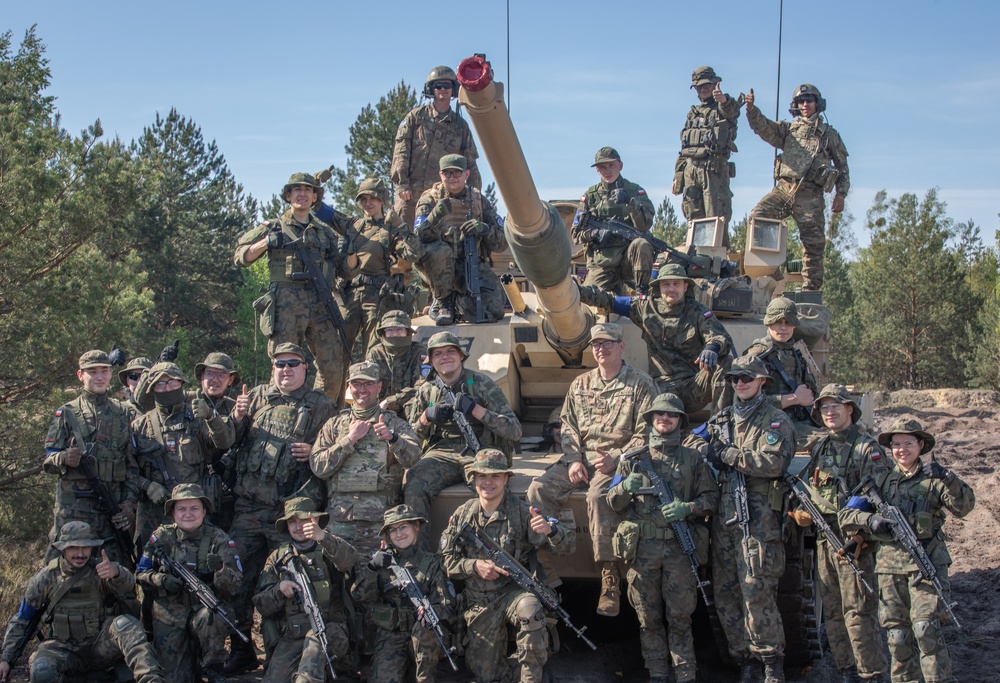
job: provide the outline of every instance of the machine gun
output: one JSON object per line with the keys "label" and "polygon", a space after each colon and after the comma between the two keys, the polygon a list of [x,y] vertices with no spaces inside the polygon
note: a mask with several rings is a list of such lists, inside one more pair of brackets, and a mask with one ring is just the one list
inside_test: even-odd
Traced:
{"label": "machine gun", "polygon": [[875,485],[874,479],[869,475],[864,478],[858,487],[862,494],[874,504],[879,515],[884,517],[891,523],[891,535],[894,541],[900,544],[917,566],[919,573],[910,583],[914,586],[925,580],[931,583],[955,626],[961,630],[961,625],[953,610],[957,603],[949,603],[944,593],[943,586],[937,574],[937,570],[926,551],[902,512],[883,498]]}
{"label": "machine gun", "polygon": [[[748,576],[754,577],[751,558],[757,555],[757,551],[751,549],[749,541],[750,533],[750,517],[748,505],[748,495],[745,474],[734,468],[727,472],[732,489],[735,511],[734,517],[724,522],[726,526],[739,525],[741,531],[743,552]],[[731,409],[727,408],[717,415],[710,418],[706,425],[710,432],[725,446],[732,446],[732,425],[730,413]],[[724,433],[720,421],[726,423],[728,433]]]}
{"label": "machine gun", "polygon": [[234,634],[246,643],[250,642],[247,636],[241,632],[227,615],[222,604],[209,587],[183,564],[171,558],[161,544],[153,544],[152,549],[153,554],[168,571],[181,580],[187,590],[193,594],[201,604],[223,620],[230,628]]}
{"label": "machine gun", "polygon": [[436,373],[431,383],[439,389],[442,395],[442,404],[449,405],[453,408],[453,415],[452,419],[460,431],[466,443],[466,447],[462,453],[463,455],[470,452],[473,457],[481,448],[481,444],[465,414],[457,409],[457,404],[458,400],[456,394],[452,392],[440,377]]}
{"label": "machine gun", "polygon": [[296,586],[296,599],[301,605],[308,618],[312,630],[326,658],[327,666],[332,678],[336,681],[337,677],[332,659],[328,651],[328,641],[324,616],[317,602],[308,576],[302,567],[299,557],[291,553],[284,562],[282,570]]}
{"label": "machine gun", "polygon": [[476,306],[476,323],[487,322],[482,297],[483,284],[480,275],[478,257],[479,259],[477,239],[471,235],[463,238],[465,283],[467,291],[474,297]]}
{"label": "machine gun", "polygon": [[347,334],[344,320],[337,302],[334,297],[330,286],[322,272],[305,243],[304,238],[300,237],[299,239],[284,242],[284,248],[293,249],[305,267],[305,272],[293,273],[290,278],[294,281],[310,280],[318,298],[323,304],[326,309],[327,317],[336,327],[348,357],[351,352],[351,344]]}
{"label": "machine gun", "polygon": [[463,543],[470,545],[499,567],[503,569],[514,583],[537,598],[545,608],[555,613],[563,622],[570,629],[592,649],[596,651],[596,645],[583,634],[587,627],[579,628],[572,623],[567,612],[560,606],[558,594],[551,588],[539,582],[519,563],[501,548],[488,536],[473,528],[469,523],[464,523],[459,533],[459,538]]}
{"label": "machine gun", "polygon": [[391,562],[388,567],[395,579],[388,586],[398,590],[410,601],[416,611],[423,614],[420,619],[424,626],[433,632],[451,667],[456,673],[459,669],[453,657],[455,647],[449,648],[445,643],[443,631],[440,624],[440,619],[429,600],[421,591],[410,571],[398,562],[398,558],[394,554],[390,554]]}
{"label": "machine gun", "polygon": [[813,523],[826,539],[833,551],[845,559],[857,576],[862,585],[868,593],[874,595],[875,591],[867,581],[863,573],[858,566],[853,554],[844,550],[845,544],[825,519],[819,509],[812,500],[808,492],[802,488],[803,484],[798,477],[787,472],[784,476],[784,480],[798,500],[803,509],[811,516]]}
{"label": "machine gun", "polygon": [[[622,455],[622,459],[635,463],[650,481],[652,486],[638,490],[639,495],[652,495],[657,498],[661,507],[674,501],[676,497],[668,484],[654,469],[650,455],[649,447],[646,446]],[[697,548],[689,524],[685,519],[670,523],[676,539],[680,546],[683,553],[688,557],[692,572],[696,580],[696,584],[702,595],[705,605],[711,607],[711,602],[704,588],[712,584],[709,580],[702,580],[700,573],[700,564],[697,558]]]}
{"label": "machine gun", "polygon": [[[18,639],[15,644],[8,662],[11,672],[21,657],[26,646],[33,638],[37,636],[39,640],[43,640],[39,629],[42,618],[46,614],[49,603],[47,601],[41,608],[37,610],[28,622],[23,633]],[[5,683],[10,680],[9,675],[0,680],[0,683]]]}

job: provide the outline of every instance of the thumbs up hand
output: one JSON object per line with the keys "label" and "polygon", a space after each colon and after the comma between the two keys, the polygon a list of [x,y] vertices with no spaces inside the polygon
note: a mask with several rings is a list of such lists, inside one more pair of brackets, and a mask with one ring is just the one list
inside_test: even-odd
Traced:
{"label": "thumbs up hand", "polygon": [[749,93],[745,98],[745,103],[748,114],[754,107],[755,96],[752,88],[750,88]]}
{"label": "thumbs up hand", "polygon": [[303,526],[303,532],[308,539],[320,542],[326,537],[326,532],[320,525],[314,515],[310,513],[308,520]]}
{"label": "thumbs up hand", "polygon": [[537,533],[546,536],[550,535],[553,531],[552,527],[548,520],[545,516],[541,515],[539,510],[535,507],[531,507],[530,510],[531,515],[530,524],[531,529]]}
{"label": "thumbs up hand", "polygon": [[717,103],[722,104],[726,102],[728,98],[721,90],[720,84],[716,83],[714,88],[712,92],[713,97]]}
{"label": "thumbs up hand", "polygon": [[118,564],[111,561],[108,557],[106,551],[102,549],[101,552],[101,560],[96,566],[96,573],[101,580],[113,579],[119,576],[120,572],[120,568]]}
{"label": "thumbs up hand", "polygon": [[231,415],[234,422],[239,422],[245,417],[248,411],[250,401],[248,393],[247,385],[243,384],[241,394],[236,398],[234,407]]}
{"label": "thumbs up hand", "polygon": [[384,415],[380,415],[374,426],[374,430],[376,435],[380,440],[388,442],[392,440],[394,436],[394,434],[390,428],[384,423]]}

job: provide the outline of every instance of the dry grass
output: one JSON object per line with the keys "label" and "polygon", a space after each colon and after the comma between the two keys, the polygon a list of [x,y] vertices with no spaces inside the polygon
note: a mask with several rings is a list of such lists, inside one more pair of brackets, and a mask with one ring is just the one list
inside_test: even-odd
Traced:
{"label": "dry grass", "polygon": [[18,609],[29,578],[42,568],[46,545],[45,539],[28,542],[12,539],[8,537],[0,537],[0,596],[0,617],[5,622]]}

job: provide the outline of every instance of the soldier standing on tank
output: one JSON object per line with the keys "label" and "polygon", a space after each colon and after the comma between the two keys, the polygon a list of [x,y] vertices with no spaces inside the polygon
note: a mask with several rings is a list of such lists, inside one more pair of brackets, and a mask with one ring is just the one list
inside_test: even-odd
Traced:
{"label": "soldier standing on tank", "polygon": [[[645,373],[626,364],[623,359],[625,344],[622,326],[605,322],[590,328],[591,346],[598,367],[578,376],[570,385],[562,412],[562,458],[529,484],[526,499],[544,515],[555,517],[574,490],[585,490],[595,563],[601,568],[602,586],[597,612],[604,616],[616,616],[620,611],[621,578],[612,545],[612,539],[620,521],[619,515],[608,504],[606,495],[614,475],[619,455],[644,445],[648,426],[642,417],[657,392],[652,379]],[[540,553],[550,583],[556,579],[548,554]]]}
{"label": "soldier standing on tank", "polygon": [[[439,332],[430,338],[427,345],[432,371],[427,382],[421,385],[411,406],[409,419],[421,443],[424,455],[407,473],[404,494],[405,503],[425,519],[429,519],[432,500],[446,487],[465,481],[465,468],[472,463],[474,453],[454,421],[455,411],[463,414],[472,428],[481,448],[497,448],[508,454],[509,460],[522,433],[522,427],[501,389],[486,374],[463,367],[468,355],[462,350],[460,340],[452,332]],[[437,376],[456,397],[455,406],[442,402],[442,391],[432,382]],[[429,546],[429,531],[425,526],[420,537],[421,548]]]}
{"label": "soldier standing on tank", "polygon": [[695,300],[688,290],[694,283],[679,264],[666,264],[660,270],[656,279],[651,282],[651,296],[621,297],[595,287],[581,287],[581,302],[630,318],[642,331],[642,336],[648,347],[651,371],[658,393],[672,393],[683,399],[687,413],[701,410],[710,400],[716,410],[730,403],[732,391],[725,381],[725,373],[732,359],[733,342],[728,332],[709,309]]}
{"label": "soldier standing on tank", "polygon": [[794,339],[795,328],[799,325],[798,311],[796,303],[785,297],[778,297],[768,303],[763,322],[767,329],[767,336],[754,341],[743,355],[759,357],[770,372],[771,381],[766,388],[766,392],[793,422],[796,432],[796,443],[798,448],[806,448],[809,441],[819,430],[817,426],[821,421],[814,421],[810,416],[818,386],[813,370],[815,363],[804,341]]}
{"label": "soldier standing on tank", "polygon": [[147,600],[152,598],[153,632],[154,646],[160,659],[171,663],[166,679],[172,683],[200,683],[201,677],[196,674],[196,664],[209,683],[219,683],[227,680],[222,671],[226,659],[225,642],[228,632],[227,624],[201,603],[169,569],[156,553],[162,551],[171,559],[182,564],[198,577],[223,602],[235,597],[241,583],[241,565],[232,538],[206,520],[214,508],[199,484],[179,484],[164,505],[165,517],[173,521],[156,528],[149,537],[137,571],[138,580],[143,585]]}
{"label": "soldier standing on tank", "polygon": [[[231,388],[240,386],[240,374],[235,368],[231,357],[221,352],[212,352],[200,363],[196,364],[194,372],[200,388],[188,397],[192,399],[199,398],[206,401],[217,415],[229,418],[235,408],[235,400],[227,395]],[[228,532],[232,521],[235,499],[229,486],[223,485],[227,469],[233,464],[226,456],[231,453],[231,449],[216,448],[210,447],[208,451],[209,463],[207,480],[220,489],[219,502],[211,519],[212,523]],[[234,443],[242,438],[242,434],[236,434]],[[231,477],[233,483],[236,477]]]}
{"label": "soldier standing on tank", "polygon": [[421,451],[418,438],[407,421],[377,405],[381,386],[379,366],[366,360],[350,367],[348,383],[353,399],[351,406],[330,419],[323,427],[314,445],[310,458],[310,465],[314,474],[325,482],[327,511],[331,520],[328,530],[352,543],[354,547],[369,554],[378,549],[384,510],[401,503],[403,472],[420,459]]}
{"label": "soldier standing on tank", "polygon": [[258,314],[261,332],[268,338],[268,351],[273,354],[275,347],[284,343],[307,345],[315,358],[318,374],[327,397],[336,402],[342,401],[345,371],[351,355],[309,278],[295,279],[305,272],[305,267],[289,243],[302,239],[330,287],[335,287],[337,276],[349,279],[358,263],[357,256],[342,254],[337,234],[348,235],[351,229],[351,218],[337,212],[326,222],[322,222],[309,212],[322,199],[324,190],[314,177],[305,173],[295,173],[283,188],[282,197],[291,208],[279,218],[266,221],[243,235],[236,250],[234,260],[237,266],[248,267],[262,256],[267,255],[270,283],[267,292],[253,303]]}
{"label": "soldier standing on tank", "polygon": [[645,291],[648,285],[655,255],[651,244],[644,239],[628,240],[618,236],[606,235],[600,230],[579,227],[583,213],[602,219],[614,219],[625,222],[645,234],[652,226],[655,214],[654,206],[643,188],[620,175],[623,165],[619,153],[612,147],[602,147],[595,155],[594,166],[601,178],[601,182],[588,188],[580,200],[580,206],[574,219],[573,237],[578,242],[587,244],[587,275],[584,285],[591,285],[620,294],[624,293],[627,282],[636,291]]}
{"label": "soldier standing on tank", "polygon": [[[819,394],[812,410],[813,419],[823,424],[827,430],[812,444],[809,463],[800,477],[812,487],[811,495],[827,522],[839,536],[838,511],[845,507],[852,492],[866,476],[879,477],[891,467],[877,442],[858,427],[862,411],[843,384],[827,384]],[[819,585],[828,642],[844,683],[881,678],[886,669],[876,617],[877,597],[864,589],[853,570],[831,548],[823,535],[817,533]],[[856,563],[870,583],[875,577],[875,548],[868,548],[857,556]],[[807,511],[795,510],[789,513],[800,526],[810,526],[813,520]]]}
{"label": "soldier standing on tank", "polygon": [[30,680],[35,683],[54,683],[58,681],[80,679],[87,673],[107,670],[123,660],[138,683],[161,683],[166,680],[139,621],[130,614],[115,615],[115,596],[134,591],[135,578],[127,568],[111,560],[103,549],[99,558],[91,553],[105,542],[94,535],[86,522],[72,521],[61,527],[58,538],[51,544],[57,555],[30,579],[18,611],[9,621],[0,656],[0,681],[10,680],[14,647],[38,612],[45,611],[40,623],[41,643],[28,662]]}
{"label": "soldier standing on tank", "polygon": [[422,370],[427,358],[427,350],[424,344],[414,341],[414,330],[411,326],[410,316],[403,311],[393,310],[384,315],[378,327],[377,332],[379,341],[368,350],[367,360],[379,364],[382,386],[379,405],[383,409],[392,411],[401,416],[406,416],[409,405],[416,396],[416,387],[423,381]]}
{"label": "soldier standing on tank", "polygon": [[448,66],[437,66],[429,74],[423,87],[423,96],[432,102],[412,109],[401,122],[397,131],[393,151],[390,174],[396,190],[395,210],[407,225],[414,225],[416,205],[422,194],[437,181],[438,162],[444,155],[457,154],[465,158],[470,173],[469,182],[476,190],[481,189],[482,183],[477,164],[478,153],[469,125],[451,106],[451,100],[458,97],[458,85],[456,73]]}
{"label": "soldier standing on tank", "polygon": [[[60,529],[69,521],[85,521],[99,538],[111,539],[115,536],[111,523],[80,467],[85,457],[99,479],[105,482],[122,510],[113,523],[115,528],[129,530],[134,521],[138,495],[138,472],[135,461],[133,436],[126,407],[108,395],[112,376],[110,361],[106,352],[92,349],[79,357],[77,376],[83,387],[77,398],[57,409],[46,436],[43,472],[59,476],[54,505],[54,521],[49,536],[50,544],[55,542]],[[126,564],[124,550],[111,540],[105,547],[112,559],[121,564]],[[51,545],[44,558],[49,561],[60,557],[59,550]]]}
{"label": "soldier standing on tank", "polygon": [[[673,195],[682,195],[681,209],[686,221],[709,217],[722,217],[727,225],[732,215],[732,193],[730,189],[730,179],[735,176],[735,164],[729,162],[731,154],[738,151],[735,144],[740,107],[739,103],[721,90],[719,86],[722,80],[710,66],[700,66],[693,71],[691,88],[696,90],[699,103],[688,112],[684,128],[681,132],[681,149],[676,163],[672,191]],[[728,244],[728,232],[723,232],[726,239],[723,244]]]}
{"label": "soldier standing on tank", "polygon": [[[765,683],[784,683],[783,665],[785,642],[782,620],[777,605],[778,580],[784,572],[785,558],[782,530],[786,489],[781,478],[794,457],[795,444],[794,429],[786,414],[770,402],[763,388],[771,377],[760,360],[752,357],[742,357],[733,361],[727,376],[734,386],[734,404],[709,419],[715,433],[707,458],[717,470],[721,493],[719,511],[713,518],[712,533],[713,563],[713,584],[717,610],[733,657],[743,668],[741,680],[750,681],[757,676],[755,660],[764,663]],[[746,481],[747,508],[749,512],[749,535],[745,538],[739,525],[726,523],[736,516],[733,470],[742,472]]]}
{"label": "soldier standing on tank", "polygon": [[[941,619],[945,617],[945,608],[931,583],[920,579],[921,574],[904,548],[891,537],[891,521],[879,514],[866,498],[851,498],[838,516],[841,526],[848,533],[857,531],[879,543],[874,561],[879,583],[879,616],[882,627],[886,630],[891,661],[891,679],[895,681],[928,681],[955,683],[947,641],[942,633]],[[961,519],[967,516],[975,506],[975,495],[972,488],[951,471],[939,464],[933,454],[924,460],[920,457],[932,451],[936,440],[914,419],[900,418],[878,437],[879,445],[890,449],[896,466],[876,475],[874,485],[885,501],[899,509],[920,541],[935,568],[945,596],[950,596],[949,568],[951,560],[944,537],[945,509]]]}
{"label": "soldier standing on tank", "polygon": [[396,577],[388,567],[393,561],[410,572],[420,592],[428,599],[438,618],[446,624],[454,619],[455,600],[454,589],[449,582],[440,555],[417,548],[420,528],[428,521],[404,504],[388,509],[384,514],[384,523],[379,532],[384,548],[374,553],[367,565],[359,569],[351,589],[351,596],[360,603],[373,603],[372,614],[376,626],[375,647],[367,683],[390,683],[406,680],[405,675],[409,663],[414,662],[416,683],[434,683],[441,650],[434,633],[424,625],[423,614],[415,609],[399,587],[393,584]]}
{"label": "soldier standing on tank", "polygon": [[848,153],[839,133],[819,115],[826,110],[826,101],[815,86],[804,83],[795,90],[789,112],[796,119],[791,123],[770,121],[754,104],[753,88],[746,98],[747,119],[751,129],[766,142],[782,151],[775,164],[776,187],[764,197],[751,212],[751,219],[758,217],[780,219],[792,216],[796,222],[803,248],[802,271],[804,281],[803,290],[821,290],[824,278],[825,224],[825,211],[824,193],[836,190],[831,207],[832,213],[841,213],[850,187],[850,180],[847,159]]}
{"label": "soldier standing on tank", "polygon": [[118,378],[122,386],[120,403],[130,412],[130,422],[147,410],[152,406],[140,406],[135,398],[138,385],[145,372],[154,365],[150,359],[143,357],[137,357],[130,360],[118,374]]}
{"label": "soldier standing on tank", "polygon": [[682,431],[687,429],[688,419],[680,399],[672,394],[659,394],[642,416],[651,428],[648,444],[653,468],[674,493],[675,501],[663,506],[654,495],[639,492],[652,484],[642,469],[630,461],[619,461],[613,486],[607,496],[608,504],[625,517],[617,533],[620,559],[628,565],[628,598],[636,611],[641,625],[640,642],[646,667],[650,673],[650,683],[667,683],[670,658],[676,683],[695,681],[697,668],[691,622],[698,596],[697,584],[688,556],[682,551],[671,526],[672,522],[687,521],[695,541],[700,563],[708,560],[708,529],[702,520],[715,512],[719,497],[718,488],[704,459],[708,445],[694,437],[682,438]]}
{"label": "soldier standing on tank", "polygon": [[[465,662],[479,682],[513,680],[542,682],[542,670],[547,660],[550,641],[545,622],[545,611],[537,597],[521,589],[507,576],[507,572],[479,555],[459,537],[462,529],[467,523],[476,532],[485,534],[523,566],[532,567],[536,549],[545,546],[557,555],[571,552],[575,539],[574,532],[529,508],[527,504],[508,492],[507,485],[513,473],[503,452],[489,447],[478,452],[466,472],[467,481],[475,490],[477,497],[464,503],[454,512],[442,537],[441,552],[449,579],[464,581],[463,606],[468,642],[465,652]],[[507,626],[516,628],[516,660],[519,670],[505,672],[508,662]]]}
{"label": "soldier standing on tank", "polygon": [[284,542],[269,555],[252,600],[264,619],[262,630],[266,648],[271,655],[261,683],[283,683],[287,681],[322,682],[327,680],[327,660],[314,633],[308,616],[303,609],[298,587],[289,572],[292,568],[304,574],[325,622],[325,632],[329,646],[326,654],[336,661],[345,659],[350,647],[347,610],[344,600],[346,578],[358,562],[358,553],[347,541],[326,530],[329,515],[317,511],[315,503],[307,498],[294,498],[284,502],[284,515],[274,522],[275,529],[285,538]]}
{"label": "soldier standing on tank", "polygon": [[421,255],[414,265],[439,303],[440,308],[434,322],[441,326],[452,325],[456,317],[476,323],[476,304],[464,274],[464,237],[475,237],[481,284],[480,292],[487,321],[500,320],[504,314],[504,297],[498,277],[491,268],[491,253],[507,250],[507,242],[494,206],[481,195],[480,191],[468,183],[470,175],[465,157],[452,153],[440,158],[440,180],[422,194],[417,205],[414,229],[419,238]]}
{"label": "soldier standing on tank", "polygon": [[[231,416],[245,435],[237,449],[236,462],[237,478],[234,489],[237,499],[231,533],[241,556],[246,560],[243,583],[236,606],[238,621],[242,631],[249,637],[253,621],[251,600],[266,552],[276,549],[284,540],[274,527],[284,501],[297,497],[309,497],[317,507],[322,504],[322,482],[315,478],[309,468],[309,456],[320,429],[335,412],[334,404],[322,393],[305,386],[307,367],[303,350],[294,344],[284,343],[276,347],[272,354],[272,383],[257,387],[247,394],[245,385]],[[231,637],[232,651],[224,671],[230,675],[257,668],[258,664],[252,643]]]}

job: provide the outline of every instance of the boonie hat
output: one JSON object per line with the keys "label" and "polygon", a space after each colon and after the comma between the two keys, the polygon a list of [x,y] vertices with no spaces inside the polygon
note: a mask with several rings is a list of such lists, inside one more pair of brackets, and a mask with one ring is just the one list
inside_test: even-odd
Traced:
{"label": "boonie hat", "polygon": [[279,532],[287,533],[287,523],[290,518],[307,519],[311,516],[315,518],[317,524],[321,527],[325,527],[329,521],[329,513],[317,511],[314,503],[311,499],[304,497],[298,497],[287,500],[284,504],[284,515],[276,520],[274,526]]}
{"label": "boonie hat", "polygon": [[69,547],[97,547],[103,545],[104,540],[99,538],[95,538],[90,525],[81,521],[70,521],[63,525],[60,530],[56,541],[51,543],[51,547],[57,550],[62,551]]}

